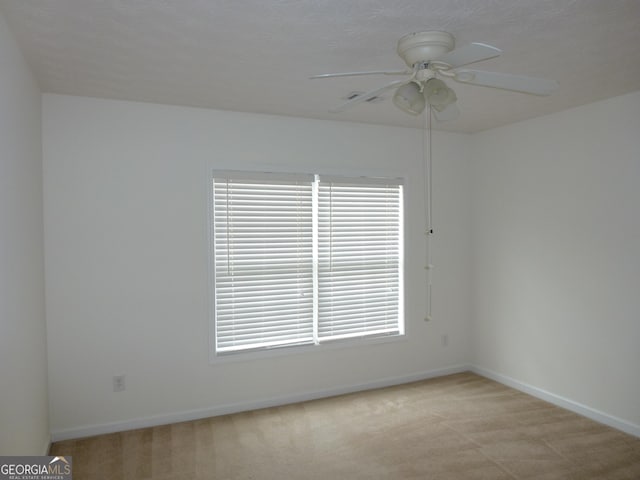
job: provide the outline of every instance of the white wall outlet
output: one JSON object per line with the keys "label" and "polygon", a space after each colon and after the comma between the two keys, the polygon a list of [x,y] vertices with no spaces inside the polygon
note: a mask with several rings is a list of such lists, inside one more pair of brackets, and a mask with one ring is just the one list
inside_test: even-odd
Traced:
{"label": "white wall outlet", "polygon": [[448,345],[449,341],[448,334],[443,334],[441,338],[441,342],[443,347],[449,346]]}
{"label": "white wall outlet", "polygon": [[126,387],[125,384],[125,376],[124,374],[122,375],[117,375],[113,377],[113,391],[115,392],[119,392],[124,391]]}

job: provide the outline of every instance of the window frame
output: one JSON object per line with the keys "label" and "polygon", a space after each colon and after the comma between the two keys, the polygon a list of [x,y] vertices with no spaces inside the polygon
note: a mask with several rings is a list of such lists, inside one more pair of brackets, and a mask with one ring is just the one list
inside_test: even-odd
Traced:
{"label": "window frame", "polygon": [[[208,227],[208,267],[209,281],[208,285],[209,303],[209,364],[234,362],[333,350],[407,341],[406,302],[406,267],[405,263],[407,202],[407,175],[384,171],[367,172],[360,170],[356,172],[334,171],[312,173],[278,169],[267,171],[255,169],[249,170],[210,168],[207,177],[208,206],[206,210]],[[400,259],[399,264],[399,294],[398,333],[378,336],[368,335],[333,340],[317,343],[282,345],[255,350],[248,349],[221,353],[216,350],[217,340],[216,321],[215,274],[215,252],[214,217],[213,213],[214,201],[213,181],[216,175],[236,173],[245,176],[279,176],[283,177],[311,175],[321,179],[334,178],[344,181],[352,179],[359,183],[368,179],[375,183],[388,179],[398,183],[401,187],[401,208],[399,238]]]}

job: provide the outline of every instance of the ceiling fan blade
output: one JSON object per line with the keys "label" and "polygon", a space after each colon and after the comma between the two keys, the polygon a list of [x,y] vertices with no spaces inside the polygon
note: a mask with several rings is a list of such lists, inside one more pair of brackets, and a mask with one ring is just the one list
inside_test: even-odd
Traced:
{"label": "ceiling fan blade", "polygon": [[312,79],[330,78],[341,77],[357,76],[372,75],[408,75],[413,72],[404,70],[402,71],[363,71],[355,72],[333,73],[315,75],[308,78]]}
{"label": "ceiling fan blade", "polygon": [[407,80],[397,80],[390,83],[384,86],[368,92],[362,94],[329,110],[330,113],[338,113],[343,111],[353,106],[363,102],[376,96],[382,93],[387,90],[404,85],[410,82],[411,78]]}
{"label": "ceiling fan blade", "polygon": [[445,108],[441,111],[436,110],[438,109],[432,108],[431,110],[436,120],[439,122],[454,120],[460,115],[460,110],[456,102],[450,104]]}
{"label": "ceiling fan blade", "polygon": [[441,62],[448,65],[453,69],[465,65],[485,60],[499,56],[503,52],[499,49],[492,46],[480,43],[471,43],[471,44],[463,46],[443,55],[435,60],[439,63]]}
{"label": "ceiling fan blade", "polygon": [[455,72],[454,80],[464,83],[508,90],[542,96],[549,95],[558,87],[558,83],[554,80],[501,73],[472,70],[464,70]]}

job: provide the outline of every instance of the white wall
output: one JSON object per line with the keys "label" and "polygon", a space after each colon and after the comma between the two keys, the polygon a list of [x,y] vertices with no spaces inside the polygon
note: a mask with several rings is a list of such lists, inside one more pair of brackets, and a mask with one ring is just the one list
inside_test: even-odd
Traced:
{"label": "white wall", "polygon": [[[44,95],[43,121],[46,270],[51,412],[54,438],[61,438],[194,415],[331,392],[411,378],[468,363],[470,297],[468,135],[434,134],[435,216],[437,234],[432,251],[435,270],[433,322],[424,322],[424,237],[421,132],[417,130],[52,95]],[[209,169],[213,168],[276,168],[291,171],[394,173],[408,177],[406,311],[408,339],[400,342],[240,362],[210,365],[208,359],[207,189]],[[127,377],[127,391],[112,393],[111,376],[124,373]],[[449,333],[449,346],[441,346],[441,334]]]}
{"label": "white wall", "polygon": [[[638,203],[640,92],[475,135],[434,133],[434,321],[424,323],[424,259],[420,131],[406,129],[51,95],[44,95],[45,223],[52,431],[59,438],[196,416],[413,378],[465,364],[600,412],[627,425],[640,425],[640,378],[634,371],[640,362],[637,284],[640,272]],[[207,195],[209,168],[252,168],[298,171],[314,170],[404,174],[408,177],[407,268],[407,342],[215,365],[208,364]],[[127,392],[115,394],[111,391],[111,375],[127,374]],[[443,333],[449,334],[449,347],[440,345]]]}
{"label": "white wall", "polygon": [[24,61],[2,15],[0,13],[0,455],[43,455],[49,441],[47,395],[46,333],[45,319],[43,239],[41,130],[41,97],[38,87]]}
{"label": "white wall", "polygon": [[474,135],[473,187],[474,327],[474,363],[484,369],[565,398],[640,428],[640,249],[640,92]]}

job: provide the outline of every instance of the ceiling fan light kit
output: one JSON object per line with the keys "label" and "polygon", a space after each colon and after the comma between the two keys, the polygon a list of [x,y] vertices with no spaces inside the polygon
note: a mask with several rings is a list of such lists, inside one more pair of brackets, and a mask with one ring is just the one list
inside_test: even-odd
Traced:
{"label": "ceiling fan light kit", "polygon": [[455,37],[448,32],[436,30],[410,33],[400,38],[397,45],[397,53],[412,70],[398,71],[379,71],[334,73],[315,75],[311,79],[369,75],[406,75],[405,80],[397,80],[352,99],[330,110],[335,113],[343,111],[391,89],[396,89],[392,101],[400,110],[413,115],[419,115],[429,104],[437,121],[454,120],[459,114],[456,94],[440,77],[449,78],[456,82],[538,95],[549,95],[558,87],[555,81],[532,77],[474,70],[456,70],[460,67],[499,56],[502,50],[484,43],[472,43],[455,49]]}
{"label": "ceiling fan light kit", "polygon": [[424,94],[429,104],[437,110],[441,111],[449,105],[457,100],[457,98],[454,91],[448,87],[441,79],[433,78],[424,83]]}
{"label": "ceiling fan light kit", "polygon": [[426,104],[425,97],[421,91],[419,85],[413,82],[411,82],[398,88],[393,97],[393,102],[400,110],[413,115],[418,115],[424,111]]}

